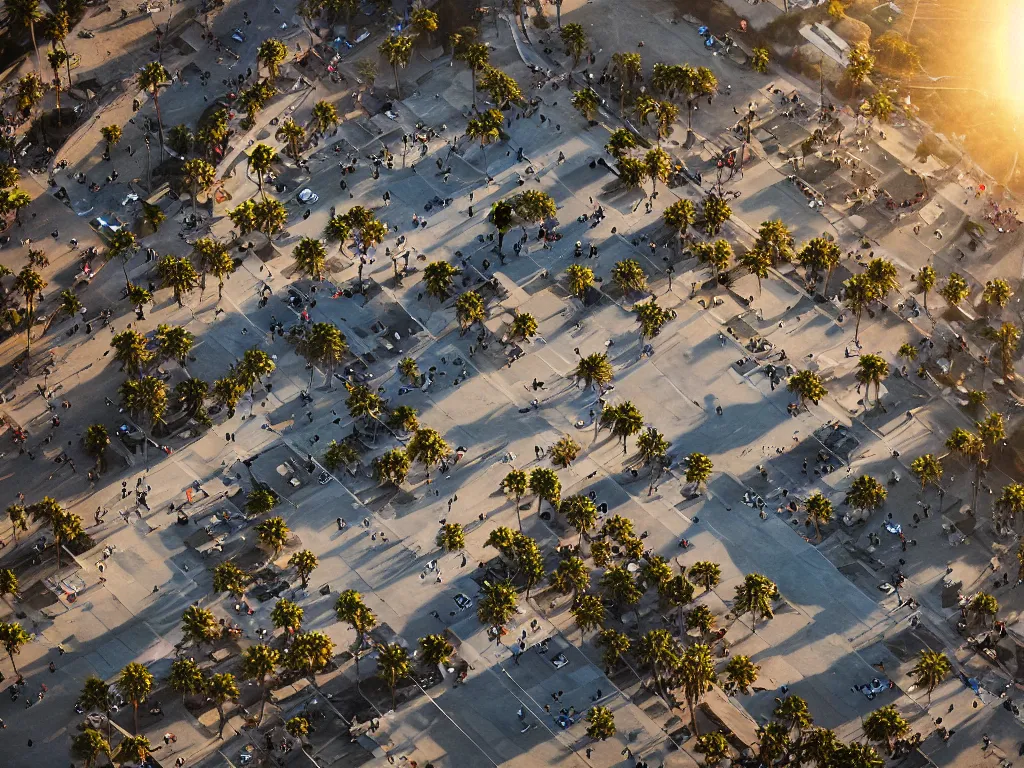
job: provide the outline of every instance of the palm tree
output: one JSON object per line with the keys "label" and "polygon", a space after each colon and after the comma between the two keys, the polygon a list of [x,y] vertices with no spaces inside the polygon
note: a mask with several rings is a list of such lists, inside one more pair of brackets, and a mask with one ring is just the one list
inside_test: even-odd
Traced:
{"label": "palm tree", "polygon": [[870,387],[874,385],[876,394],[875,401],[877,406],[881,407],[880,394],[881,381],[888,376],[890,371],[889,365],[881,356],[874,354],[864,354],[859,358],[855,375],[856,381],[865,387],[865,403],[869,399]]}
{"label": "palm tree", "polygon": [[594,283],[594,273],[589,267],[585,267],[581,265],[573,264],[566,269],[566,273],[570,292],[579,299],[583,299],[587,291]]}
{"label": "palm tree", "polygon": [[424,268],[423,277],[426,288],[427,295],[443,301],[447,298],[455,277],[461,274],[461,270],[444,261],[436,261],[429,264]]}
{"label": "palm tree", "polygon": [[592,88],[586,87],[576,91],[571,100],[572,105],[587,121],[591,121],[597,112],[600,103],[597,95]]}
{"label": "palm tree", "polygon": [[137,418],[148,421],[150,425],[161,423],[167,406],[167,393],[166,384],[161,380],[153,376],[147,376],[140,379],[127,379],[118,390],[124,407]]}
{"label": "palm tree", "polygon": [[13,622],[0,622],[0,644],[8,654],[15,676],[19,674],[17,667],[14,660],[15,655],[19,654],[23,646],[31,640],[30,636],[25,631],[19,623]]}
{"label": "palm tree", "polygon": [[140,735],[127,735],[121,741],[116,751],[114,758],[123,765],[128,764],[141,764],[145,762],[152,751],[150,743],[147,737]]}
{"label": "palm tree", "polygon": [[486,316],[486,309],[482,298],[475,291],[468,291],[459,295],[454,304],[456,318],[460,325],[462,336],[476,321],[482,324]]}
{"label": "palm tree", "polygon": [[313,552],[307,549],[298,551],[292,554],[288,561],[288,566],[296,569],[296,573],[300,578],[302,590],[308,587],[310,575],[319,565],[319,560]]}
{"label": "palm tree", "polygon": [[827,297],[828,286],[833,270],[838,266],[841,254],[839,247],[834,241],[823,237],[815,237],[805,243],[797,255],[797,259],[804,267],[812,270],[816,274],[822,271],[826,271],[826,277],[821,293]]}
{"label": "palm tree", "polygon": [[588,631],[600,627],[605,619],[605,608],[599,596],[582,594],[576,598],[570,611],[581,632],[581,640]]}
{"label": "palm tree", "polygon": [[246,586],[249,581],[248,575],[232,561],[226,561],[217,565],[213,572],[212,586],[215,593],[229,592],[235,599],[240,599],[244,594]]}
{"label": "palm tree", "polygon": [[586,387],[594,387],[603,393],[604,386],[611,382],[613,374],[612,368],[606,353],[595,353],[585,357],[581,357],[573,373],[577,383],[583,382]]}
{"label": "palm tree", "polygon": [[378,46],[379,52],[384,56],[393,70],[398,98],[401,99],[399,77],[398,72],[407,66],[411,57],[412,49],[412,37],[397,35],[391,35]]}
{"label": "palm tree", "polygon": [[420,658],[424,664],[430,667],[444,666],[448,667],[455,650],[453,646],[444,635],[432,634],[420,638],[418,642],[420,647]]}
{"label": "palm tree", "polygon": [[746,574],[743,582],[737,587],[734,602],[734,610],[737,615],[749,612],[752,617],[752,626],[756,626],[758,616],[769,619],[774,616],[773,601],[779,599],[778,587],[769,579],[761,574]]}
{"label": "palm tree", "polygon": [[73,757],[84,761],[85,768],[92,768],[100,756],[105,756],[109,760],[111,756],[111,748],[109,743],[100,732],[92,728],[87,728],[72,738],[71,751]]}
{"label": "palm tree", "polygon": [[272,676],[281,661],[281,655],[279,651],[264,644],[257,644],[245,649],[242,655],[242,661],[241,674],[244,679],[258,682],[261,689],[261,698],[260,711],[257,721],[257,725],[262,722],[267,696],[267,688],[268,678]]}
{"label": "palm tree", "polygon": [[621,160],[626,157],[628,152],[633,149],[637,148],[638,144],[634,135],[628,130],[624,128],[620,128],[613,131],[610,135],[609,140],[605,145],[605,149],[611,156],[617,160]]}
{"label": "palm tree", "polygon": [[340,117],[335,106],[323,100],[319,100],[313,105],[311,116],[311,123],[316,133],[322,135],[326,134],[327,130],[340,124]]}
{"label": "palm tree", "polygon": [[731,755],[731,749],[725,736],[719,732],[713,732],[698,737],[695,742],[694,751],[704,756],[704,765],[710,767],[716,766]]}
{"label": "palm tree", "polygon": [[257,516],[269,513],[277,504],[277,498],[273,491],[267,486],[253,488],[249,493],[246,499],[244,507],[246,513],[252,516]]}
{"label": "palm tree", "polygon": [[225,702],[237,700],[240,696],[240,692],[233,674],[227,673],[218,673],[210,676],[206,686],[206,693],[216,706],[219,716],[219,726],[218,737],[222,739],[226,718],[224,708]]}
{"label": "palm tree", "polygon": [[412,386],[416,386],[420,377],[420,373],[416,361],[412,358],[406,357],[399,361],[398,370],[401,376]]}
{"label": "palm tree", "polygon": [[685,477],[687,482],[695,484],[698,489],[706,487],[707,483],[711,476],[713,469],[713,464],[709,457],[700,453],[694,452],[689,455],[686,460],[686,473]]}
{"label": "palm tree", "polygon": [[863,727],[865,735],[869,741],[879,744],[885,744],[891,754],[894,748],[896,740],[909,733],[910,729],[909,723],[901,716],[894,706],[890,705],[879,709],[869,715],[863,722]]}
{"label": "palm tree", "polygon": [[554,465],[561,468],[568,468],[578,456],[582,447],[572,439],[569,435],[565,435],[556,442],[550,449],[550,456]]}
{"label": "palm tree", "polygon": [[502,626],[516,613],[517,605],[517,591],[509,582],[501,582],[497,583],[485,582],[482,588],[483,596],[478,605],[478,618],[485,625],[491,627],[495,636],[496,642],[500,643]]}
{"label": "palm tree", "polygon": [[295,635],[290,648],[284,658],[285,664],[288,669],[304,674],[307,678],[311,678],[317,673],[327,668],[330,664],[333,657],[334,643],[324,632],[312,631]]}
{"label": "palm tree", "polygon": [[194,659],[186,657],[173,660],[168,676],[168,683],[171,689],[182,694],[182,702],[184,705],[186,695],[197,695],[205,691],[206,679],[202,670]]}
{"label": "palm tree", "polygon": [[35,52],[37,72],[42,69],[38,47],[35,34],[35,23],[43,19],[43,14],[39,7],[39,0],[4,0],[4,6],[5,16],[8,24],[25,28],[29,30],[33,48]]}
{"label": "palm tree", "polygon": [[973,434],[962,428],[958,427],[952,430],[945,444],[947,449],[961,457],[964,461],[973,466],[975,477],[975,481],[973,490],[974,496],[973,507],[977,505],[978,482],[980,478],[981,470],[985,463],[985,442],[978,436]]}
{"label": "palm tree", "polygon": [[691,729],[693,733],[700,735],[696,723],[696,708],[702,698],[718,681],[713,658],[708,647],[702,644],[694,644],[684,650],[675,669],[675,673],[684,694],[691,717]]}
{"label": "palm tree", "polygon": [[999,329],[992,331],[991,336],[998,343],[1003,377],[1007,379],[1014,379],[1014,356],[1017,350],[1021,335],[1020,329],[1012,323],[1008,322],[1002,324]]}
{"label": "palm tree", "polygon": [[18,274],[13,283],[13,290],[21,294],[25,298],[26,312],[26,331],[27,355],[31,355],[31,332],[34,319],[37,298],[47,282],[36,272],[26,265]]}
{"label": "palm tree", "polygon": [[887,496],[887,489],[876,479],[868,475],[862,475],[855,479],[846,493],[845,502],[857,509],[872,512],[883,504]]}
{"label": "palm tree", "polygon": [[737,691],[745,694],[749,693],[749,688],[757,681],[760,667],[752,662],[748,656],[737,655],[731,657],[723,670],[729,682]]}
{"label": "palm tree", "polygon": [[573,527],[579,534],[578,547],[581,547],[584,534],[589,530],[593,528],[597,520],[597,509],[593,501],[586,495],[579,494],[570,496],[562,500],[558,510],[565,518],[567,523]]}
{"label": "palm tree", "polygon": [[583,54],[587,49],[589,44],[586,33],[583,26],[577,23],[571,23],[559,28],[559,36],[565,48],[567,54],[572,60],[572,65],[569,70],[570,78],[572,72],[578,64]]}
{"label": "palm tree", "polygon": [[273,517],[263,521],[255,528],[261,545],[273,551],[273,559],[276,560],[287,543],[290,531],[282,517]]}
{"label": "palm tree", "polygon": [[676,233],[678,246],[681,247],[683,236],[688,228],[694,225],[696,218],[696,208],[690,200],[682,199],[672,203],[663,211],[663,221],[672,231]]}
{"label": "palm tree", "polygon": [[[614,602],[618,611],[623,612],[627,607],[636,606],[642,597],[643,593],[630,572],[625,567],[616,565],[607,568],[600,580],[600,584],[607,592],[609,596]],[[639,613],[636,617],[639,626]]]}
{"label": "palm tree", "polygon": [[17,595],[19,586],[18,579],[14,572],[9,569],[0,569],[0,598],[9,596],[13,599],[9,603],[13,613],[14,609],[13,600]]}
{"label": "palm tree", "polygon": [[262,65],[267,69],[269,82],[273,83],[276,79],[280,70],[280,66],[286,59],[288,54],[286,45],[281,41],[274,38],[266,38],[259,46],[257,52],[257,62]]}
{"label": "palm tree", "polygon": [[359,452],[346,440],[340,443],[336,441],[332,440],[325,451],[323,458],[323,463],[326,468],[333,472],[343,467],[347,467],[359,461]]}
{"label": "palm tree", "polygon": [[508,338],[514,341],[519,340],[527,341],[531,337],[536,335],[538,328],[538,324],[536,318],[531,314],[514,311],[514,315],[508,331]]}
{"label": "palm tree", "polygon": [[407,445],[406,452],[410,461],[418,461],[424,465],[428,484],[430,480],[429,475],[431,467],[437,464],[451,453],[451,449],[440,434],[436,430],[429,428],[420,428],[415,432]]}
{"label": "palm tree", "polygon": [[159,62],[151,62],[143,67],[139,75],[139,87],[150,92],[153,97],[155,110],[158,123],[158,135],[161,151],[161,159],[163,158],[164,144],[164,139],[159,98],[160,88],[170,83],[171,76],[167,69]]}
{"label": "palm tree", "polygon": [[109,713],[111,701],[110,688],[108,684],[98,677],[92,675],[85,678],[78,702],[85,711],[93,710],[104,713],[107,724],[107,740],[111,739],[111,727]]}
{"label": "palm tree", "polygon": [[526,100],[522,90],[515,79],[497,68],[488,66],[484,68],[483,76],[480,81],[480,87],[487,92],[490,98],[495,104],[498,110],[505,109],[510,103],[521,104]]}
{"label": "palm tree", "polygon": [[293,120],[289,118],[281,122],[275,133],[275,138],[285,141],[288,147],[288,153],[294,160],[298,161],[300,156],[300,142],[304,141],[305,137],[305,129]]}
{"label": "palm tree", "polygon": [[466,545],[466,540],[465,531],[462,525],[458,523],[445,523],[437,535],[436,542],[444,551],[449,553],[463,550]]}
{"label": "palm tree", "polygon": [[[273,165],[278,159],[278,153],[271,147],[262,143],[258,143],[252,149],[249,154],[248,163],[248,169],[257,173],[258,189],[261,195],[264,195],[264,176],[271,170]],[[236,220],[236,225],[239,225]]]}
{"label": "palm tree", "polygon": [[401,485],[407,477],[411,461],[407,451],[396,448],[387,451],[373,461],[373,469],[376,479],[381,483],[387,482],[397,487]]}
{"label": "palm tree", "polygon": [[201,191],[205,192],[212,188],[216,180],[216,172],[214,167],[205,160],[198,158],[192,158],[184,162],[182,166],[182,180],[189,188],[191,192],[193,208],[193,215],[197,217],[198,193]]}
{"label": "palm tree", "polygon": [[211,611],[192,604],[183,613],[181,621],[181,628],[184,641],[192,642],[199,649],[203,644],[215,641],[222,636],[222,628]]}
{"label": "palm tree", "polygon": [[138,709],[140,702],[147,698],[151,692],[154,680],[153,676],[145,665],[135,662],[131,662],[122,669],[115,685],[121,695],[132,704],[134,716],[134,731],[138,734]]}
{"label": "palm tree", "polygon": [[974,597],[968,606],[968,611],[973,614],[975,618],[983,621],[986,617],[994,620],[998,612],[999,605],[996,599],[992,596],[984,592],[979,592]]}
{"label": "palm tree", "polygon": [[599,424],[600,428],[609,427],[614,438],[622,440],[623,453],[627,453],[627,441],[629,437],[639,433],[643,426],[643,416],[631,401],[627,401],[615,406],[606,406],[601,413]]}
{"label": "palm tree", "polygon": [[705,232],[710,236],[714,236],[718,234],[722,227],[731,217],[732,212],[730,207],[723,198],[713,194],[709,194],[702,200],[702,216]]}
{"label": "palm tree", "polygon": [[538,515],[541,510],[544,501],[548,501],[555,508],[560,500],[561,488],[561,483],[556,473],[552,469],[537,467],[530,472],[529,479],[530,491],[538,496]]}
{"label": "palm tree", "polygon": [[[586,731],[586,735],[590,738],[596,741],[604,741],[615,735],[616,731],[614,716],[612,712],[609,708],[602,706],[594,706],[589,709],[585,718],[588,724]],[[555,0],[560,6],[561,0]]]}
{"label": "palm tree", "polygon": [[945,285],[940,289],[939,293],[947,302],[951,308],[955,308],[969,296],[970,290],[969,284],[962,276],[953,271],[949,276]]}
{"label": "palm tree", "polygon": [[141,376],[143,370],[151,364],[155,358],[155,354],[148,349],[148,340],[135,330],[127,329],[111,338],[111,346],[115,351],[114,360],[122,365],[123,371],[130,376]]}
{"label": "palm tree", "polygon": [[986,282],[983,292],[983,301],[987,304],[1001,308],[1005,308],[1010,299],[1014,294],[1008,283],[1002,279],[997,278]]}
{"label": "palm tree", "polygon": [[522,496],[527,492],[529,480],[527,473],[523,470],[513,469],[505,476],[501,482],[502,489],[506,494],[515,498],[515,507],[520,531],[522,531],[522,523],[520,513],[520,505]]}
{"label": "palm tree", "polygon": [[500,140],[502,127],[504,120],[501,112],[496,109],[490,109],[469,120],[467,124],[465,136],[473,140],[479,141],[486,171],[487,161],[485,147]]}
{"label": "palm tree", "polygon": [[1000,521],[1004,519],[1004,516],[1008,516],[1011,524],[1015,521],[1016,516],[1024,512],[1024,485],[1012,483],[1003,487],[1000,495],[995,504],[995,508],[999,513],[996,519]]}
{"label": "palm tree", "polygon": [[410,675],[412,670],[407,651],[400,645],[396,643],[381,645],[378,649],[378,675],[387,682],[391,691],[392,705],[392,710],[396,708],[395,696],[398,681]]}
{"label": "palm tree", "polygon": [[161,323],[157,328],[155,336],[157,343],[157,350],[159,357],[165,360],[173,360],[183,367],[195,342],[195,337],[190,331],[180,327],[172,327]]}
{"label": "palm tree", "polygon": [[300,629],[304,615],[303,609],[293,602],[282,598],[277,601],[271,612],[271,620],[274,626],[280,629],[287,629],[296,632]]}
{"label": "palm tree", "polygon": [[650,301],[635,304],[633,308],[637,321],[640,326],[640,341],[642,345],[646,339],[658,335],[664,324],[673,317],[672,312],[657,305],[657,299],[652,297]]}
{"label": "palm tree", "polygon": [[174,298],[179,307],[183,307],[183,295],[192,292],[198,285],[198,275],[192,263],[185,257],[177,257],[169,255],[163,257],[157,265],[157,271],[164,287],[173,289]]}
{"label": "palm tree", "polygon": [[705,592],[708,592],[720,583],[721,577],[721,570],[719,564],[709,561],[698,561],[691,566],[689,574],[689,578],[697,584],[703,586]]}
{"label": "palm tree", "polygon": [[834,514],[833,506],[830,500],[819,492],[815,492],[808,497],[804,503],[808,521],[814,525],[817,538],[820,542],[821,538],[820,524],[829,524]]}
{"label": "palm tree", "polygon": [[613,629],[603,629],[598,634],[596,644],[604,648],[602,660],[607,672],[617,665],[623,654],[627,653],[631,647],[631,642],[628,636]]}
{"label": "palm tree", "polygon": [[70,58],[64,50],[56,48],[51,48],[47,53],[47,58],[54,75],[53,82],[55,88],[57,120],[59,128],[62,124],[60,108],[60,69]]}
{"label": "palm tree", "polygon": [[917,283],[918,289],[922,292],[925,311],[928,311],[927,300],[928,293],[933,289],[937,282],[937,275],[933,267],[925,264],[919,271],[915,277]]}
{"label": "palm tree", "polygon": [[476,111],[477,78],[477,74],[483,71],[488,67],[489,61],[489,49],[486,44],[480,43],[471,43],[461,47],[459,51],[455,53],[455,57],[465,62],[470,70],[472,82],[472,95],[473,99],[472,106]]}
{"label": "palm tree", "polygon": [[359,675],[358,669],[360,653],[365,642],[368,634],[377,624],[376,617],[363,601],[362,595],[357,591],[350,589],[340,593],[335,603],[335,611],[338,621],[348,624],[357,635],[354,654],[358,681]]}
{"label": "palm tree", "polygon": [[938,487],[943,473],[941,461],[932,454],[925,454],[911,461],[910,470],[917,478],[921,485],[922,495],[926,490],[927,486],[930,484]]}
{"label": "palm tree", "polygon": [[559,562],[558,566],[549,576],[549,580],[553,588],[564,594],[572,594],[575,602],[579,601],[579,596],[583,594],[589,586],[590,580],[589,569],[581,558],[576,555]]}
{"label": "palm tree", "polygon": [[920,652],[918,662],[911,671],[911,675],[915,678],[916,685],[927,688],[928,701],[930,707],[932,692],[952,671],[952,664],[946,655],[940,652],[925,649]]}
{"label": "palm tree", "polygon": [[12,504],[7,507],[6,512],[9,519],[12,525],[12,530],[15,542],[18,540],[18,531],[26,532],[28,528],[27,523],[26,508],[20,504]]}
{"label": "palm tree", "polygon": [[807,370],[795,372],[787,383],[787,389],[791,392],[798,394],[800,405],[806,408],[807,400],[817,405],[828,393],[821,377],[817,373]]}

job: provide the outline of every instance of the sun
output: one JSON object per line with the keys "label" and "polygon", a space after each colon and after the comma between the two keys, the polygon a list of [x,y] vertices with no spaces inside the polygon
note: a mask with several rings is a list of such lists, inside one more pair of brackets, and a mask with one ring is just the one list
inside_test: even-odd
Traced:
{"label": "sun", "polygon": [[1011,109],[1024,114],[1024,0],[1007,0],[1002,6],[1002,15],[992,27],[992,85],[994,93],[1003,99]]}

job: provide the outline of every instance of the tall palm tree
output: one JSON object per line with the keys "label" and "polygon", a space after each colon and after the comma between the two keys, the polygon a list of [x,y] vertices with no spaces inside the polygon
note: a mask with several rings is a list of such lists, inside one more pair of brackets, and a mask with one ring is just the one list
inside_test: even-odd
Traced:
{"label": "tall palm tree", "polygon": [[190,260],[185,257],[166,255],[157,263],[157,271],[164,287],[172,289],[175,300],[179,307],[183,307],[183,296],[192,292],[199,283],[199,276]]}
{"label": "tall palm tree", "polygon": [[47,51],[47,59],[54,75],[53,82],[55,89],[57,119],[58,121],[58,127],[62,126],[62,119],[60,107],[60,93],[61,89],[60,72],[61,67],[69,58],[65,50],[54,48]]}
{"label": "tall palm tree", "polygon": [[529,476],[525,471],[517,469],[513,469],[504,477],[501,483],[502,490],[508,495],[515,499],[515,507],[520,531],[522,531],[522,522],[520,514],[520,505],[522,496],[527,492],[529,480]]}
{"label": "tall palm tree", "polygon": [[134,716],[134,730],[137,735],[139,729],[138,722],[138,709],[140,702],[147,698],[151,691],[154,680],[153,676],[145,665],[135,662],[130,662],[121,671],[115,685],[121,695],[132,704]]}
{"label": "tall palm tree", "polygon": [[734,601],[734,609],[737,614],[749,612],[752,618],[752,626],[756,626],[758,615],[762,618],[770,618],[774,617],[773,602],[779,598],[778,586],[764,575],[754,573],[745,575],[743,582],[737,586]]}
{"label": "tall palm tree", "polygon": [[111,753],[111,748],[109,743],[100,732],[92,728],[87,728],[72,738],[71,749],[72,755],[76,758],[84,761],[85,768],[92,768],[100,757],[104,756],[110,759]]}
{"label": "tall palm tree", "polygon": [[274,38],[266,38],[260,45],[257,51],[257,61],[267,69],[269,82],[273,83],[279,74],[280,66],[287,58],[287,47],[283,42]]}
{"label": "tall palm tree", "polygon": [[393,70],[398,98],[401,99],[399,77],[398,72],[407,66],[411,57],[412,49],[412,37],[397,35],[391,35],[379,45],[378,50],[386,59]]}
{"label": "tall palm tree", "polygon": [[311,124],[317,134],[324,135],[331,127],[337,127],[340,123],[340,117],[335,106],[327,101],[319,100],[313,106],[311,117]]}
{"label": "tall palm tree", "polygon": [[237,700],[240,696],[240,692],[233,674],[227,673],[218,673],[210,676],[206,686],[206,694],[214,703],[219,713],[219,728],[218,737],[222,737],[226,719],[224,706],[228,701]]}
{"label": "tall palm tree", "polygon": [[142,735],[129,735],[124,737],[118,746],[114,759],[118,761],[123,765],[128,763],[133,764],[141,764],[145,762],[152,751],[150,743],[147,737]]}
{"label": "tall palm tree", "polygon": [[865,735],[869,741],[886,745],[891,754],[897,739],[909,733],[911,727],[894,706],[890,705],[879,709],[869,715],[863,722],[863,727]]}
{"label": "tall palm tree", "polygon": [[288,149],[287,153],[297,162],[300,156],[300,143],[304,141],[306,132],[305,129],[289,117],[280,123],[275,134],[275,138],[286,142]]}
{"label": "tall palm tree", "polygon": [[15,675],[20,674],[15,663],[14,657],[19,654],[21,649],[32,639],[19,623],[15,622],[0,622],[0,643],[8,655],[12,665]]}
{"label": "tall palm tree", "polygon": [[396,708],[396,689],[398,681],[410,675],[412,670],[407,651],[400,645],[396,643],[382,645],[378,649],[378,675],[388,683],[391,692],[392,710]]}
{"label": "tall palm tree", "polygon": [[335,603],[335,612],[338,620],[349,625],[356,634],[356,639],[354,655],[356,667],[357,686],[359,682],[359,658],[368,633],[376,626],[377,621],[376,617],[365,604],[360,593],[350,589],[341,593]]}
{"label": "tall palm tree", "polygon": [[606,612],[601,599],[596,595],[583,595],[576,597],[570,610],[574,620],[581,630],[581,640],[588,631],[600,627],[604,621]]}
{"label": "tall palm tree", "polygon": [[202,670],[194,659],[186,657],[177,659],[172,662],[167,681],[171,689],[182,694],[182,702],[184,705],[186,695],[197,695],[205,691],[206,679]]}
{"label": "tall palm tree", "polygon": [[940,652],[925,649],[920,652],[918,662],[910,672],[919,687],[926,687],[929,707],[933,690],[952,672],[952,664],[946,655]]}
{"label": "tall palm tree", "polygon": [[193,215],[197,217],[198,193],[201,191],[205,192],[212,188],[216,180],[216,172],[214,167],[205,160],[198,158],[193,158],[185,161],[182,167],[183,181],[189,188],[191,192],[193,208]]}
{"label": "tall palm tree", "polygon": [[855,377],[859,384],[865,386],[865,402],[869,400],[870,387],[874,386],[876,395],[875,400],[877,406],[881,407],[880,394],[881,381],[888,376],[890,371],[889,364],[880,355],[872,354],[866,354],[859,357]]}
{"label": "tall palm tree", "polygon": [[25,300],[26,310],[26,355],[31,355],[31,335],[35,312],[37,298],[47,283],[37,272],[26,266],[19,272],[14,281],[13,288],[16,292],[21,293]]}
{"label": "tall palm tree", "polygon": [[681,655],[675,668],[675,672],[687,703],[691,718],[691,729],[694,734],[699,734],[696,721],[696,707],[704,696],[718,680],[715,670],[715,664],[709,648],[702,644],[694,644],[686,648]]}
{"label": "tall palm tree", "polygon": [[107,738],[109,743],[111,736],[111,725],[109,715],[111,700],[110,687],[105,681],[94,675],[85,678],[78,702],[87,712],[93,710],[104,714],[107,725]]}
{"label": "tall palm tree", "polygon": [[257,143],[252,149],[249,154],[248,165],[249,171],[256,171],[258,182],[258,189],[261,195],[265,197],[264,188],[264,177],[266,173],[270,171],[273,165],[278,159],[277,151],[268,145],[261,143]]}
{"label": "tall palm tree", "polygon": [[35,53],[37,72],[42,70],[40,56],[35,34],[35,23],[43,19],[43,14],[39,7],[39,0],[4,0],[4,7],[6,20],[10,24],[23,27],[29,30],[33,48]]}
{"label": "tall palm tree", "polygon": [[489,63],[489,49],[487,45],[482,43],[471,43],[463,47],[455,57],[465,62],[470,70],[472,82],[472,107],[476,111],[477,81],[477,74],[485,69]]}
{"label": "tall palm tree", "polygon": [[340,331],[337,327],[330,323],[321,322],[313,324],[297,346],[297,351],[311,367],[309,388],[311,388],[315,366],[321,367],[324,371],[329,382],[333,382],[333,376],[335,368],[342,360],[348,348],[346,337]]}
{"label": "tall palm tree", "polygon": [[20,504],[12,504],[7,507],[6,513],[12,525],[12,532],[16,544],[18,540],[18,531],[26,532],[28,530],[26,508]]}
{"label": "tall palm tree", "polygon": [[158,136],[160,145],[162,162],[164,149],[164,137],[159,99],[160,88],[168,84],[171,77],[167,69],[160,62],[151,62],[144,66],[139,75],[139,87],[150,92],[153,97],[155,110],[158,123]]}
{"label": "tall palm tree", "polygon": [[681,650],[678,643],[666,629],[655,629],[649,631],[642,636],[638,645],[637,655],[641,663],[651,669],[655,685],[661,695],[665,696],[664,681],[664,672],[677,668],[680,662]]}
{"label": "tall palm tree", "polygon": [[815,492],[806,499],[804,505],[808,520],[814,525],[817,538],[820,542],[821,536],[820,525],[829,523],[834,514],[833,506],[830,500],[819,492]]}

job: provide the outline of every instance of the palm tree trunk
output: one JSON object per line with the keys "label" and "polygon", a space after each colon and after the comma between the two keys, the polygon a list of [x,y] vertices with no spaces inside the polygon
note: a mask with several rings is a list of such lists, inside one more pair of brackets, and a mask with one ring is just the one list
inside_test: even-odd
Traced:
{"label": "palm tree trunk", "polygon": [[827,290],[833,271],[832,267],[827,270],[826,280],[823,287],[823,292],[822,290],[823,295],[827,300]]}
{"label": "palm tree trunk", "polygon": [[55,88],[56,106],[58,127],[62,127],[62,120],[60,110],[60,89],[59,74],[55,69]]}
{"label": "palm tree trunk", "polygon": [[862,316],[862,311],[857,312],[857,320],[855,330],[855,343],[859,343],[859,327]]}
{"label": "palm tree trunk", "polygon": [[158,122],[158,135],[161,153],[161,163],[164,158],[164,141],[162,125],[162,117],[159,102],[158,88],[154,88],[153,94],[154,98],[154,105]]}
{"label": "palm tree trunk", "polygon": [[12,666],[14,672],[17,678],[21,676],[16,666],[14,659],[14,654],[8,650],[8,653]]}
{"label": "palm tree trunk", "polygon": [[61,47],[64,52],[65,56],[65,62],[69,87],[70,89],[71,83],[71,76],[70,63],[71,57],[67,49],[66,44],[64,40],[60,40]]}
{"label": "palm tree trunk", "polygon": [[26,357],[30,357],[31,353],[31,329],[33,320],[34,308],[33,302],[27,300],[26,304],[27,308],[26,331],[27,346],[26,351]]}
{"label": "palm tree trunk", "polygon": [[31,39],[37,63],[37,72],[42,72],[41,61],[38,47],[34,30],[34,21],[29,20],[29,26]]}
{"label": "palm tree trunk", "polygon": [[132,701],[134,713],[134,733],[138,734],[139,730],[138,719],[138,701]]}
{"label": "palm tree trunk", "polygon": [[476,111],[477,107],[476,99],[477,95],[476,80],[476,68],[471,66],[472,90],[473,97],[472,106],[474,111]]}
{"label": "palm tree trunk", "polygon": [[396,85],[396,93],[399,100],[401,99],[400,90],[400,85],[398,71],[398,67],[396,63],[393,67]]}
{"label": "palm tree trunk", "polygon": [[522,523],[520,509],[521,497],[517,495],[516,500],[516,510],[518,525],[521,534],[522,532]]}

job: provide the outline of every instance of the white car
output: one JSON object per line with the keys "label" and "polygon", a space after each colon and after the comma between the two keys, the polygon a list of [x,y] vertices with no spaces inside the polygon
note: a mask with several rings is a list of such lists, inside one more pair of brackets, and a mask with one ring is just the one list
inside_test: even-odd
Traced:
{"label": "white car", "polygon": [[297,197],[298,201],[304,204],[313,204],[319,201],[318,195],[311,190],[307,188],[300,191]]}

